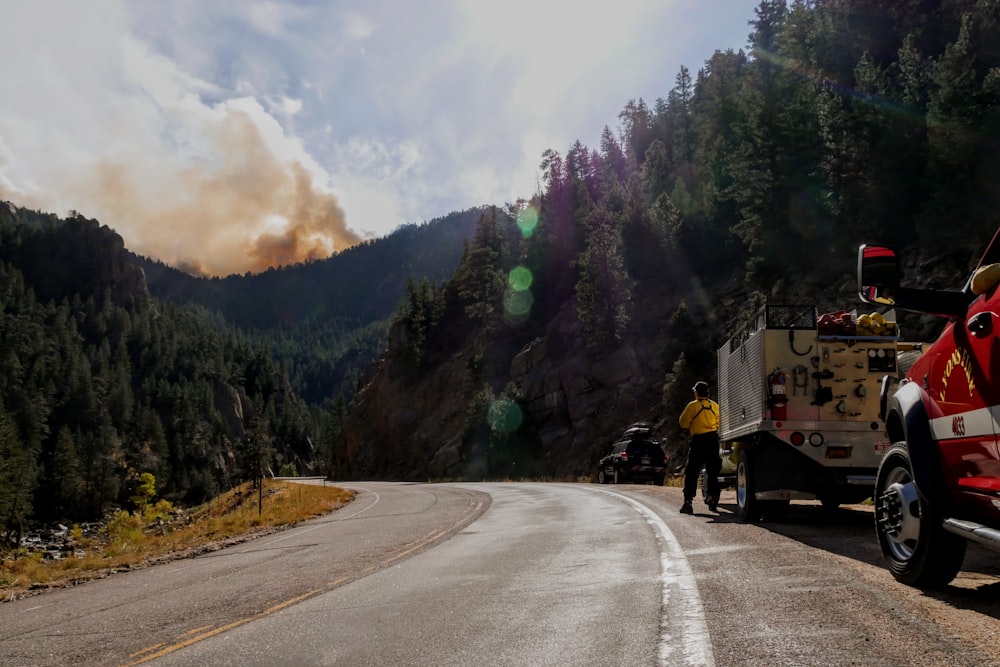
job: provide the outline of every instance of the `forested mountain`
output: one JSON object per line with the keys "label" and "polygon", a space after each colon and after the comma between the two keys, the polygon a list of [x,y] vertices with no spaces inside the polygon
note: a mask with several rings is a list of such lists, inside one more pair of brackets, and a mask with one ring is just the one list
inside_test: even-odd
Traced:
{"label": "forested mountain", "polygon": [[97,221],[73,215],[67,220],[3,203],[0,209],[0,447],[0,527],[16,535],[27,521],[95,519],[109,506],[128,505],[141,473],[153,473],[159,496],[182,502],[200,502],[257,472],[325,473],[332,440],[339,437],[339,422],[360,371],[384,348],[388,323],[410,281],[420,278],[438,280],[451,274],[482,210],[469,210],[421,225],[407,225],[388,236],[322,261],[250,275],[211,280],[195,278],[127,251],[120,236]]}
{"label": "forested mountain", "polygon": [[404,225],[386,237],[367,241],[321,261],[270,269],[262,273],[206,279],[193,277],[152,259],[137,257],[153,297],[183,306],[194,305],[222,318],[226,327],[235,327],[251,340],[265,345],[272,353],[276,363],[287,370],[292,386],[309,405],[329,407],[338,396],[351,399],[361,370],[373,362],[384,349],[389,322],[407,288],[407,281],[425,278],[438,283],[451,275],[460,259],[464,242],[472,238],[476,222],[485,209],[473,208],[424,223]]}
{"label": "forested mountain", "polygon": [[564,478],[587,475],[614,435],[634,420],[651,421],[674,454],[681,446],[675,420],[697,378],[714,378],[716,348],[729,334],[740,316],[764,301],[813,304],[828,311],[858,307],[852,277],[858,243],[876,241],[938,254],[933,264],[910,265],[911,279],[954,285],[976,260],[975,251],[998,227],[1000,164],[1000,4],[974,0],[796,0],[763,0],[757,7],[747,52],[717,52],[695,73],[681,67],[673,89],[651,106],[639,99],[625,104],[618,133],[606,127],[597,148],[575,142],[564,155],[550,149],[543,157],[544,191],[517,217],[487,215],[455,275],[441,286],[417,289],[395,323],[381,365],[356,396],[344,425],[346,439],[334,449],[334,475],[421,479],[545,475]]}
{"label": "forested mountain", "polygon": [[29,520],[77,520],[98,518],[111,503],[126,503],[142,473],[154,474],[158,493],[175,501],[203,501],[260,467],[289,462],[307,468],[315,464],[321,421],[310,415],[266,350],[219,330],[202,318],[149,297],[140,269],[125,252],[121,237],[96,221],[78,217],[63,220],[3,204],[0,208],[0,399],[0,517],[5,529],[17,531]]}
{"label": "forested mountain", "polygon": [[[938,253],[933,265],[908,264],[911,279],[949,285],[975,261],[974,250],[998,227],[1000,159],[1000,5],[982,0],[764,1],[758,5],[747,51],[716,52],[696,73],[681,67],[673,88],[653,103],[627,101],[617,131],[606,127],[596,148],[579,143],[541,155],[542,189],[527,203],[464,212],[436,228],[454,255],[415,247],[434,235],[411,227],[326,261],[249,276],[197,280],[128,254],[118,236],[95,221],[0,207],[0,524],[15,530],[28,521],[93,517],[114,503],[128,505],[129,487],[141,472],[155,473],[158,495],[175,500],[200,501],[252,470],[294,463],[300,473],[329,469],[336,476],[404,479],[538,477],[573,478],[586,473],[615,434],[634,420],[649,420],[674,452],[680,443],[675,420],[696,378],[714,378],[715,350],[741,316],[764,300],[812,303],[824,311],[858,306],[852,276],[858,243],[876,241]],[[360,378],[354,370],[377,357]]]}

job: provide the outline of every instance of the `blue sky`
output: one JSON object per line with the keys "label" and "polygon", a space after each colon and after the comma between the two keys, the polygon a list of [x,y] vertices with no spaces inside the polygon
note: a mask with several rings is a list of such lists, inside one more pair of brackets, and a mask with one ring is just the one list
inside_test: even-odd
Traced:
{"label": "blue sky", "polygon": [[745,48],[756,3],[749,0],[619,0],[615,2],[554,0],[301,0],[281,2],[249,0],[6,0],[2,7],[0,138],[0,199],[63,215],[74,209],[119,231],[130,249],[193,270],[222,276],[329,254],[363,239],[383,236],[404,223],[418,223],[481,204],[504,204],[535,193],[542,152],[550,148],[564,154],[575,140],[596,148],[604,125],[618,130],[618,114],[630,99],[666,97],[682,64],[695,73],[716,50]]}

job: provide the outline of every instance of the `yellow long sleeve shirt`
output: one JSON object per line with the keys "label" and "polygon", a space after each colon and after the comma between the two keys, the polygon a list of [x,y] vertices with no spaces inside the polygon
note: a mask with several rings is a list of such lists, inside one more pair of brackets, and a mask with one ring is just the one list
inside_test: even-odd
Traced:
{"label": "yellow long sleeve shirt", "polygon": [[702,398],[690,402],[678,418],[681,427],[690,431],[691,435],[696,435],[704,433],[718,431],[719,425],[719,407],[717,403],[707,398]]}

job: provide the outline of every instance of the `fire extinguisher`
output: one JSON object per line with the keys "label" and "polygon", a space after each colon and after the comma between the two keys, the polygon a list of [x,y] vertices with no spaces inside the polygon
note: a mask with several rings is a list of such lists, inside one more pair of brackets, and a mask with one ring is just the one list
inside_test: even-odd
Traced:
{"label": "fire extinguisher", "polygon": [[768,376],[768,404],[770,408],[772,420],[778,421],[787,419],[787,374],[780,369],[776,369]]}

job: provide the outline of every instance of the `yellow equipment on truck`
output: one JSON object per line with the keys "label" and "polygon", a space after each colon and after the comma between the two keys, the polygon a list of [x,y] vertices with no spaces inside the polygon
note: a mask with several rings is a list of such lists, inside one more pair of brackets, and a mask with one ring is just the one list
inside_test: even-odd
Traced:
{"label": "yellow equipment on truck", "polygon": [[737,487],[737,517],[746,522],[782,516],[792,500],[819,500],[828,508],[862,501],[872,495],[878,466],[889,445],[879,417],[880,389],[884,377],[898,378],[902,362],[899,339],[894,313],[857,315],[843,311],[818,315],[814,306],[790,305],[768,305],[718,350],[720,422],[720,448],[728,483]]}

